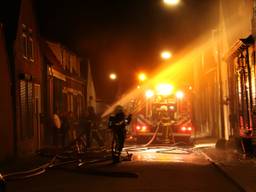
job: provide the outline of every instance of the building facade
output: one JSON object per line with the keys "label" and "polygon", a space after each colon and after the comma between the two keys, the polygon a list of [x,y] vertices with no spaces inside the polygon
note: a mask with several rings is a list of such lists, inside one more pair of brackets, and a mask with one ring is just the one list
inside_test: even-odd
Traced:
{"label": "building facade", "polygon": [[13,130],[13,120],[11,92],[11,76],[7,51],[5,41],[4,28],[3,24],[0,23],[0,85],[2,89],[0,104],[0,161],[11,157],[14,155]]}
{"label": "building facade", "polygon": [[234,116],[238,118],[239,110],[234,102],[238,102],[237,98],[240,93],[236,87],[239,83],[234,81],[236,75],[235,74],[237,70],[235,65],[229,63],[234,63],[233,58],[235,54],[233,54],[235,48],[234,47],[235,42],[242,38],[247,39],[251,32],[252,22],[252,0],[239,0],[235,1],[225,0],[216,1],[218,8],[216,14],[217,26],[211,30],[208,39],[201,50],[201,56],[196,59],[194,70],[194,90],[195,94],[194,104],[196,123],[196,127],[199,134],[211,136],[226,140],[238,133],[239,133],[238,122]]}
{"label": "building facade", "polygon": [[[88,73],[83,78],[81,74],[80,58],[75,53],[58,43],[47,41],[41,38],[34,10],[34,0],[20,0],[11,5],[7,16],[0,25],[0,83],[3,90],[0,103],[0,162],[16,156],[26,156],[52,144],[52,139],[53,135],[51,118],[54,112],[58,111],[63,112],[73,112],[75,120],[78,120],[82,112],[86,109],[87,103],[87,95],[93,96],[96,99],[94,87],[87,90],[87,83]],[[90,75],[90,84],[93,85],[92,78]]]}
{"label": "building facade", "polygon": [[80,58],[74,53],[62,45],[58,43],[47,41],[43,41],[42,43],[44,59],[45,64],[47,67],[47,93],[44,95],[47,95],[47,102],[46,100],[47,110],[48,124],[46,132],[46,139],[48,144],[53,142],[52,134],[53,135],[51,118],[54,113],[60,114],[61,113],[72,113],[74,116],[74,120],[78,121],[82,113],[85,109],[86,97],[86,81],[81,77],[80,68]]}
{"label": "building facade", "polygon": [[41,105],[41,99],[42,65],[40,53],[39,37],[39,33],[36,19],[33,7],[34,6],[33,1],[28,0],[20,2],[20,8],[17,26],[16,36],[13,49],[14,57],[13,76],[13,84],[15,100],[14,107],[15,105],[15,118],[16,124],[14,134],[16,135],[15,140],[17,147],[17,154],[22,155],[34,152],[39,149],[40,149],[42,137],[42,125],[40,121]]}
{"label": "building facade", "polygon": [[238,40],[227,56],[227,61],[229,69],[229,80],[230,86],[229,91],[231,96],[229,103],[230,111],[233,111],[230,115],[230,120],[232,123],[232,134],[237,137],[246,137],[255,136],[256,132],[256,71],[255,64],[256,66],[255,43],[254,36],[250,36],[245,39]]}
{"label": "building facade", "polygon": [[252,136],[256,125],[254,112],[255,108],[255,59],[254,38],[252,34],[254,30],[253,29],[255,19],[253,15],[253,0],[246,0],[236,4],[239,8],[240,12],[234,15],[228,20],[226,20],[226,28],[228,47],[225,51],[225,55],[223,57],[223,61],[225,61],[226,71],[226,80],[228,83],[227,91],[228,93],[228,101],[229,115],[227,119],[230,123],[228,130],[229,136],[237,138],[248,136]]}

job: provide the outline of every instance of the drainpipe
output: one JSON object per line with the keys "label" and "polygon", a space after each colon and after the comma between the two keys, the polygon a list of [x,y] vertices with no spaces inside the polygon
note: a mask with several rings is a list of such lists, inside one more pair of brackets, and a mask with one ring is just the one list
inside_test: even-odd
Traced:
{"label": "drainpipe", "polygon": [[223,98],[223,88],[222,77],[221,62],[220,49],[220,45],[218,49],[219,50],[218,53],[218,73],[219,89],[219,98],[220,104],[219,102],[220,108],[220,119],[221,133],[220,135],[221,139],[225,139],[225,127],[224,116],[224,112],[223,105],[224,107]]}
{"label": "drainpipe", "polygon": [[218,65],[217,63],[218,72],[219,90],[219,98],[220,104],[219,102],[220,118],[220,137],[225,140],[225,127],[224,110],[223,93],[223,89],[222,72],[222,65],[221,67],[222,62],[221,55],[223,52],[221,45],[221,41],[222,43],[223,39],[221,39],[221,33],[223,32],[221,27],[222,19],[222,11],[223,9],[222,4],[222,0],[220,0],[219,3],[219,19],[218,36],[218,42],[217,46],[218,52],[217,58],[218,56]]}
{"label": "drainpipe", "polygon": [[251,24],[252,26],[251,25],[252,29],[250,30],[252,30],[252,34],[254,38],[256,35],[256,0],[252,0],[253,2],[253,11]]}

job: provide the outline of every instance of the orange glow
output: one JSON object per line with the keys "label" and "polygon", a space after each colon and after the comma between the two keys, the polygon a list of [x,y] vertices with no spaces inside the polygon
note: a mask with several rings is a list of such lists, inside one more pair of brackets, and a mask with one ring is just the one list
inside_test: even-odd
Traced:
{"label": "orange glow", "polygon": [[184,93],[182,91],[178,91],[176,92],[176,96],[178,99],[182,99],[184,97]]}
{"label": "orange glow", "polygon": [[109,76],[110,79],[113,80],[117,79],[117,75],[115,73],[111,73]]}
{"label": "orange glow", "polygon": [[145,126],[138,126],[140,125],[136,126],[136,130],[143,132],[146,132],[147,130],[147,126],[143,125]]}
{"label": "orange glow", "polygon": [[180,3],[180,0],[163,0],[164,3],[168,5],[176,5]]}
{"label": "orange glow", "polygon": [[161,54],[161,58],[166,60],[171,58],[172,56],[171,52],[167,51],[163,51]]}
{"label": "orange glow", "polygon": [[142,127],[141,131],[144,132],[148,129],[147,128],[146,126],[142,126]]}
{"label": "orange glow", "polygon": [[147,77],[144,73],[140,73],[138,76],[138,78],[140,81],[144,81],[148,78]]}
{"label": "orange glow", "polygon": [[147,90],[145,95],[146,95],[147,98],[150,98],[154,96],[154,92],[151,90]]}
{"label": "orange glow", "polygon": [[[175,82],[175,87],[178,82],[183,82],[184,80],[189,81],[193,81],[191,80],[192,78],[191,71],[196,62],[195,58],[200,58],[201,54],[200,54],[202,50],[206,49],[212,45],[210,41],[207,43],[203,44],[203,45],[198,42],[196,42],[197,44],[193,46],[194,45],[190,45],[194,48],[188,48],[183,51],[179,54],[181,59],[176,59],[172,64],[168,65],[168,67],[161,68],[155,71],[155,76],[153,73],[153,77],[148,80],[145,84],[141,85],[140,84],[140,88],[137,87],[124,95],[121,99],[116,102],[102,114],[102,118],[109,114],[112,113],[116,105],[121,105],[125,106],[128,105],[130,100],[140,97],[140,96],[145,94],[144,90],[148,87],[154,87],[160,83],[158,82],[168,82],[172,83]],[[179,58],[179,57],[177,54],[177,58]],[[203,42],[202,39],[201,42]]]}
{"label": "orange glow", "polygon": [[159,95],[163,95],[166,96],[172,94],[173,88],[173,86],[169,84],[161,84],[157,85],[156,89]]}
{"label": "orange glow", "polygon": [[[145,94],[146,87],[154,87],[161,82],[165,82],[174,83],[175,87],[179,87],[179,83],[183,83],[184,81],[189,82],[193,82],[193,73],[201,64],[203,53],[212,49],[214,45],[211,36],[207,33],[206,33],[193,42],[188,46],[176,54],[175,55],[175,59],[169,64],[155,70],[153,74],[151,74],[152,78],[148,79],[148,81],[143,85],[141,85],[141,89],[136,88],[125,94],[121,99],[116,102],[102,114],[102,118],[111,113],[112,113],[116,105],[120,105],[127,106],[132,99],[137,98]],[[241,28],[241,26],[237,23],[238,24],[234,24],[230,30],[232,32],[231,36],[237,33]],[[196,89],[194,86],[193,89],[196,93]],[[219,43],[215,41],[214,43]],[[207,83],[207,78],[206,81]]]}

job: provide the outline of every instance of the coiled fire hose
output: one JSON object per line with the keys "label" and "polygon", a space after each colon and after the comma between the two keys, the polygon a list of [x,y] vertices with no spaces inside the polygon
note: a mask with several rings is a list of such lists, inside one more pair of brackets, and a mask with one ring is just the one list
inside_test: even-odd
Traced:
{"label": "coiled fire hose", "polygon": [[[84,133],[81,133],[79,137],[75,139],[66,146],[62,148],[62,150],[58,153],[54,155],[50,161],[40,166],[30,170],[14,172],[5,174],[0,174],[0,192],[4,191],[5,186],[7,181],[11,180],[22,179],[23,179],[39,175],[45,172],[48,168],[52,168],[57,166],[66,165],[64,164],[78,163],[79,167],[82,163],[83,165],[82,159],[77,156],[76,155],[76,159],[70,160],[65,162],[61,162],[57,163],[56,160],[58,158],[62,158],[66,151],[66,150],[75,145],[76,145],[76,143],[84,137]],[[89,164],[91,163],[95,163],[103,161],[109,159],[108,157],[104,156],[103,158],[89,161],[85,162]]]}

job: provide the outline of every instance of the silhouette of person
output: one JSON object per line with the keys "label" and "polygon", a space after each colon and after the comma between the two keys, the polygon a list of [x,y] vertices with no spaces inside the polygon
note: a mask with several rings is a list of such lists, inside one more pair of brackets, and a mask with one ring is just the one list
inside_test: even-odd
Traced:
{"label": "silhouette of person", "polygon": [[[117,105],[119,106],[116,106],[114,114],[112,114],[109,118],[108,126],[112,131],[113,135],[112,148],[112,153],[113,163],[118,162],[120,161],[120,157],[122,150],[123,149],[126,136],[126,127],[131,121],[131,119],[132,117],[130,113],[128,116],[125,115],[123,107],[121,105]],[[115,145],[114,147],[114,142],[116,142]]]}

